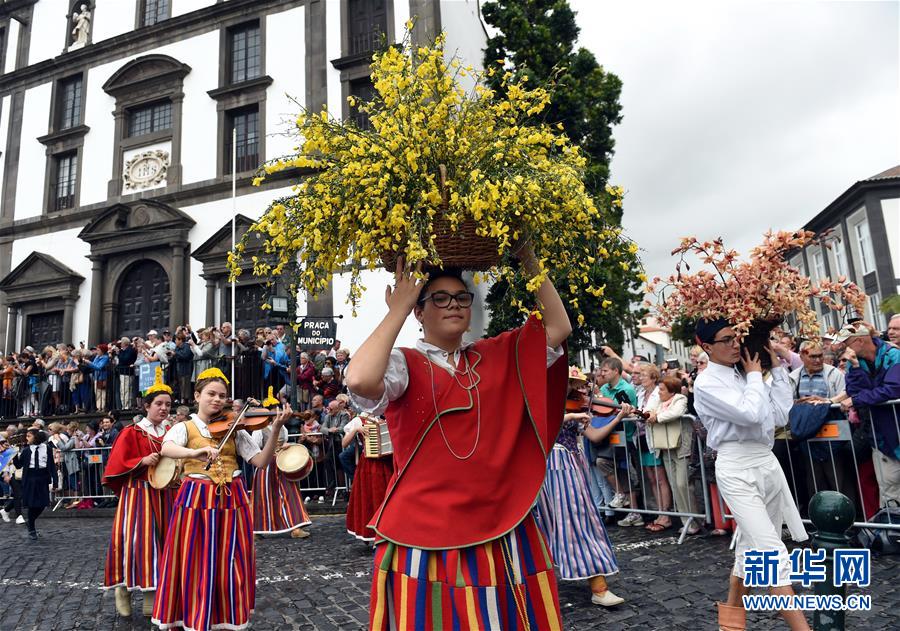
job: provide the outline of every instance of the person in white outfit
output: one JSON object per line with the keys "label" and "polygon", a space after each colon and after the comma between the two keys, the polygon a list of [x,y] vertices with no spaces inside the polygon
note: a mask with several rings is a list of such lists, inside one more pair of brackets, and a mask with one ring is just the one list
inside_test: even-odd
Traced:
{"label": "person in white outfit", "polygon": [[[716,480],[721,494],[737,524],[736,558],[731,576],[727,603],[719,603],[719,629],[726,631],[743,630],[747,622],[742,597],[749,592],[743,581],[745,553],[749,550],[778,552],[778,569],[775,584],[770,589],[771,594],[794,595],[790,579],[790,558],[781,537],[782,525],[786,523],[795,542],[805,540],[807,536],[784,474],[772,452],[775,428],[787,425],[793,394],[787,371],[778,359],[789,357],[789,350],[772,341],[768,349],[773,365],[769,384],[764,381],[759,356],[740,348],[738,336],[726,320],[700,320],[697,326],[697,339],[710,358],[709,367],[697,376],[694,389],[696,410],[708,433],[707,440],[709,447],[717,451]],[[810,630],[802,611],[784,609],[781,614],[792,630]],[[743,373],[736,368],[737,363],[743,367]]]}

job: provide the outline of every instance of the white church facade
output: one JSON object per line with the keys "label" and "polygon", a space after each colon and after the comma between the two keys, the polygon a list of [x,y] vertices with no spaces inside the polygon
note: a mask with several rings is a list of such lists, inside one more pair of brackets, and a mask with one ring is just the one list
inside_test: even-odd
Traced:
{"label": "white church facade", "polygon": [[[315,111],[323,105],[338,116],[355,116],[345,97],[371,94],[368,65],[378,44],[402,38],[405,21],[416,15],[415,40],[425,42],[446,30],[448,54],[457,53],[468,63],[479,65],[486,36],[476,0],[10,0],[0,3],[0,338],[6,351],[58,342],[93,344],[188,323],[195,329],[231,320],[231,295],[224,258],[231,245],[231,216],[236,210],[238,238],[273,199],[288,193],[297,173],[268,179],[260,188],[250,185],[257,168],[264,161],[291,152],[295,141],[283,133],[297,109],[291,98]],[[345,278],[335,277],[331,292],[308,304],[301,297],[299,314],[340,315],[338,338],[356,348],[385,310],[382,288],[390,275],[376,271],[365,282],[370,289],[355,319],[350,316]],[[260,281],[245,273],[237,287],[236,327],[251,328],[268,322],[260,307],[266,291]],[[232,198],[232,161],[237,163],[236,203]],[[412,327],[400,340],[410,341],[416,333]]]}

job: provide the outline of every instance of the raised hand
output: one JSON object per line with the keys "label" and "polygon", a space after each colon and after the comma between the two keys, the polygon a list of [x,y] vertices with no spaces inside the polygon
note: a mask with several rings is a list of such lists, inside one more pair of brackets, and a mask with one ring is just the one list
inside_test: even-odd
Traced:
{"label": "raised hand", "polygon": [[750,353],[749,349],[744,348],[741,352],[741,360],[745,373],[756,372],[762,372],[762,367],[761,362],[757,353]]}
{"label": "raised hand", "polygon": [[422,263],[418,263],[414,269],[406,265],[404,257],[398,257],[395,273],[395,280],[394,287],[387,286],[385,293],[385,300],[390,311],[396,311],[401,313],[405,316],[412,312],[418,300],[419,294],[427,279],[427,274],[424,279],[418,279],[414,273],[421,273],[423,268]]}
{"label": "raised hand", "polygon": [[284,405],[280,407],[277,414],[274,419],[273,424],[275,432],[282,427],[287,421],[291,417],[292,411],[291,407],[289,403],[285,403]]}

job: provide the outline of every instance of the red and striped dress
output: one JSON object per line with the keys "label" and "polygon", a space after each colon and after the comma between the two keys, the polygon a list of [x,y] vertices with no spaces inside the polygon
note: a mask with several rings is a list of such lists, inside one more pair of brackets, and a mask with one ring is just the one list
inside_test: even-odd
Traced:
{"label": "red and striped dress", "polygon": [[[362,456],[363,449],[360,443],[359,448],[360,457],[353,478],[346,516],[346,525],[348,533],[357,539],[368,542],[376,541],[375,531],[368,525],[376,514],[383,500],[393,473],[393,455],[388,455],[376,458]],[[344,434],[359,428],[362,424],[361,417],[356,417],[344,427]],[[356,440],[361,443],[358,433]]]}
{"label": "red and striped dress", "polygon": [[114,443],[105,470],[103,484],[112,489],[119,497],[105,564],[104,588],[108,589],[123,586],[130,590],[156,590],[159,579],[159,563],[175,494],[171,489],[157,490],[149,485],[147,467],[140,464],[141,458],[160,451],[162,438],[168,428],[168,422],[155,427],[147,418],[137,424],[124,428]]}
{"label": "red and striped dress", "polygon": [[[222,482],[204,476],[204,463],[185,458],[182,484],[177,495],[166,537],[160,569],[160,581],[151,619],[160,629],[183,628],[190,631],[206,631],[212,629],[240,630],[248,627],[255,604],[256,563],[252,529],[253,523],[250,498],[242,478],[237,468],[236,453],[248,461],[260,451],[247,432],[241,429],[220,451],[220,460],[208,474]],[[164,439],[194,450],[205,445],[216,446],[217,442],[210,438],[204,422],[194,414],[192,419],[174,426]]]}
{"label": "red and striped dress", "polygon": [[[267,467],[255,470],[251,495],[252,499],[254,534],[278,534],[288,532],[310,524],[309,516],[304,506],[298,483],[289,480],[277,467],[274,459]],[[262,448],[271,433],[270,427],[255,432],[251,435],[258,447]],[[288,433],[286,428],[282,426],[280,439],[282,443],[286,442]]]}
{"label": "red and striped dress", "polygon": [[380,403],[356,397],[357,404],[371,414],[385,413],[393,445],[395,470],[383,501],[371,523],[377,537],[370,609],[370,630],[415,629],[557,630],[562,627],[552,558],[545,539],[530,513],[545,477],[547,454],[558,432],[564,407],[567,369],[563,350],[547,348],[545,330],[534,316],[522,327],[462,348],[453,356],[420,341],[416,349],[394,349],[385,378],[385,396]]}

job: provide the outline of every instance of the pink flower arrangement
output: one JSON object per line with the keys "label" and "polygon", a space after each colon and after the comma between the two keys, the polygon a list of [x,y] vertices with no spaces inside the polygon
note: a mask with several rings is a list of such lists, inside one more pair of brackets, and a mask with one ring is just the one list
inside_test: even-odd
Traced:
{"label": "pink flower arrangement", "polygon": [[[748,261],[739,262],[736,250],[726,249],[721,238],[701,243],[694,237],[683,238],[679,247],[672,251],[672,256],[679,255],[676,272],[665,281],[656,276],[648,285],[647,292],[657,297],[656,312],[661,325],[670,325],[676,321],[723,317],[730,321],[737,334],[742,338],[749,332],[753,322],[778,320],[793,314],[796,319],[799,334],[808,339],[817,339],[821,333],[816,313],[813,306],[816,302],[838,312],[846,310],[849,305],[862,313],[866,296],[859,287],[842,276],[835,281],[823,279],[816,283],[788,263],[787,254],[817,241],[815,233],[808,231],[765,233],[763,243],[752,250]],[[690,253],[706,267],[692,273],[685,257]],[[653,306],[649,299],[644,305]]]}

